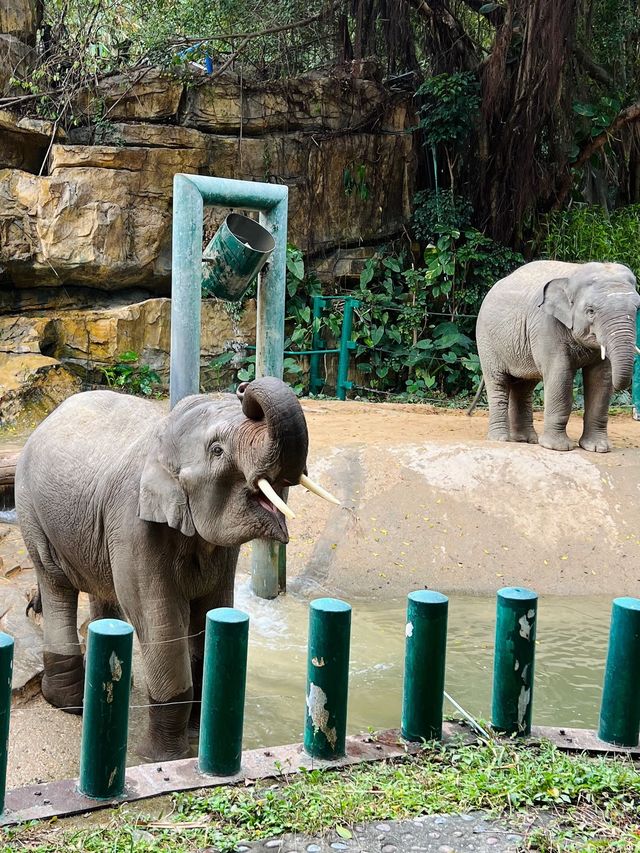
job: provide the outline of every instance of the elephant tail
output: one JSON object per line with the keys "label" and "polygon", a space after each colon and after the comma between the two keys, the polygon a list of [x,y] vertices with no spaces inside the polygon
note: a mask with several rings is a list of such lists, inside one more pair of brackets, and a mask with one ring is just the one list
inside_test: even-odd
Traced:
{"label": "elephant tail", "polygon": [[472,415],[478,403],[483,390],[484,390],[485,384],[484,377],[482,377],[476,393],[474,398],[466,413],[469,417]]}

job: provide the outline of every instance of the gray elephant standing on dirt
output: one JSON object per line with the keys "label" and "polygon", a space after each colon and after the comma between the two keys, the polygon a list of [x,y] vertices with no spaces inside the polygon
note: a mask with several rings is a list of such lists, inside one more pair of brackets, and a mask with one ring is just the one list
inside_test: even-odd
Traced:
{"label": "gray elephant standing on dirt", "polygon": [[[579,444],[585,450],[603,452],[612,449],[607,434],[608,408],[613,391],[627,388],[631,382],[636,342],[636,312],[640,302],[633,273],[625,265],[597,262],[581,264],[552,261],[536,261],[525,265],[495,284],[483,301],[477,321],[477,344],[488,397],[490,418],[488,439],[502,441],[538,442],[546,448],[565,451],[574,447],[565,430],[572,407],[574,375],[582,368],[584,388],[584,425]],[[544,430],[539,439],[533,427],[532,400],[534,388],[541,378],[544,383]]]}
{"label": "gray elephant standing on dirt", "polygon": [[133,624],[140,643],[151,707],[148,736],[140,752],[152,761],[188,755],[188,723],[197,724],[201,691],[205,616],[210,608],[232,605],[235,569],[240,545],[257,537],[287,543],[288,535],[284,514],[292,515],[282,498],[284,488],[300,483],[317,491],[306,475],[308,440],[305,418],[295,394],[280,380],[264,378],[239,387],[238,397],[193,396],[183,399],[168,415],[158,403],[105,391],[81,393],[68,399],[33,432],[19,458],[15,479],[17,512],[22,532],[37,573],[44,617],[44,672],[42,691],[48,702],[60,707],[83,705],[83,664],[77,629],[78,590],[89,594],[91,619],[124,616]]}

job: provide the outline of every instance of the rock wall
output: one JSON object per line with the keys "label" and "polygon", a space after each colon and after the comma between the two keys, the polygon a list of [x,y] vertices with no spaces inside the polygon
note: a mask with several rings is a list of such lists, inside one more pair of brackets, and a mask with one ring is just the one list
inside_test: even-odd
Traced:
{"label": "rock wall", "polygon": [[95,119],[92,126],[73,129],[64,137],[46,122],[25,122],[0,113],[0,233],[0,288],[81,286],[113,291],[141,285],[153,295],[169,293],[172,178],[179,171],[253,180],[285,182],[290,188],[289,240],[311,256],[330,254],[345,246],[374,244],[398,232],[408,217],[415,168],[409,99],[386,91],[381,83],[344,74],[327,78],[310,77],[260,84],[241,83],[236,75],[207,78],[193,86],[150,69],[136,77],[112,77],[77,101],[78,114]]}
{"label": "rock wall", "polygon": [[[167,368],[170,280],[173,175],[182,172],[282,183],[289,185],[289,241],[303,250],[328,280],[336,269],[341,275],[358,273],[374,246],[399,232],[409,215],[416,166],[410,127],[415,123],[410,96],[389,91],[376,79],[362,79],[355,71],[261,83],[243,82],[234,73],[187,82],[148,68],[132,76],[112,76],[76,99],[75,110],[82,124],[65,132],[48,122],[0,111],[0,315],[0,359],[26,352],[60,359],[74,371],[111,362],[125,349],[134,349],[161,371]],[[221,351],[235,332],[212,320],[203,344],[206,357]],[[31,38],[5,11],[0,27],[10,38]],[[11,337],[25,311],[30,314],[31,337]],[[210,209],[205,216],[205,231],[210,237],[224,212]],[[25,28],[32,0],[10,0],[9,7],[22,10]],[[59,330],[56,346],[42,342],[44,329]],[[250,311],[242,334],[247,341],[254,320]]]}

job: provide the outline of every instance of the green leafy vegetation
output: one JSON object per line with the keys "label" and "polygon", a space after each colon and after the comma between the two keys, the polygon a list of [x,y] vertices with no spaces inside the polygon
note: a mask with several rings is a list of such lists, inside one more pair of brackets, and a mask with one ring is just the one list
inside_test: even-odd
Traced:
{"label": "green leafy vegetation", "polygon": [[[114,853],[185,853],[207,849],[232,851],[238,843],[289,833],[318,834],[334,830],[347,839],[354,825],[364,821],[408,818],[425,814],[463,812],[484,809],[494,815],[509,815],[512,821],[519,817],[527,831],[523,849],[545,851],[640,850],[640,774],[630,761],[567,755],[544,741],[541,745],[524,747],[508,741],[473,745],[427,745],[417,758],[361,766],[341,772],[314,770],[287,777],[285,767],[281,781],[257,783],[253,788],[225,787],[194,794],[175,795],[168,817],[161,819],[145,818],[128,807],[109,813],[110,820],[87,828],[65,829],[64,823],[34,824],[18,829],[0,830],[1,853],[22,849],[37,853],[110,850]],[[546,819],[530,828],[541,811]]]}
{"label": "green leafy vegetation", "polygon": [[113,365],[100,368],[108,386],[113,388],[120,389],[130,394],[148,396],[152,396],[161,382],[161,378],[158,373],[145,364],[139,362],[139,354],[134,351],[127,351],[120,354],[117,362]]}
{"label": "green leafy vegetation", "polygon": [[640,204],[618,208],[609,214],[600,206],[577,205],[565,211],[557,212],[546,217],[541,235],[540,248],[547,257],[565,261],[613,261],[626,264],[636,275],[640,277]]}

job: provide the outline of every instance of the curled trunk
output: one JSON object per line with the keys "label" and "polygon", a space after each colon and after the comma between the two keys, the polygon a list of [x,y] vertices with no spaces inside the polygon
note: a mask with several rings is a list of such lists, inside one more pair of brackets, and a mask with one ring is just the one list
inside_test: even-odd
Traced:
{"label": "curled trunk", "polygon": [[286,384],[272,377],[265,377],[247,384],[242,399],[243,413],[252,420],[265,422],[269,438],[268,449],[265,456],[259,463],[265,468],[278,464],[281,478],[285,484],[293,485],[298,483],[301,475],[305,470],[308,447],[308,435],[306,423],[300,404],[294,393]]}

